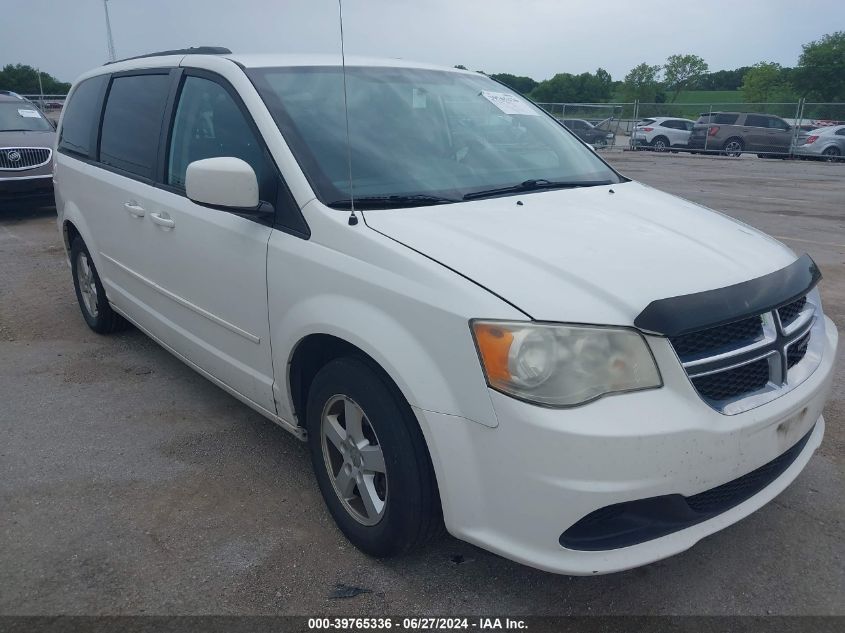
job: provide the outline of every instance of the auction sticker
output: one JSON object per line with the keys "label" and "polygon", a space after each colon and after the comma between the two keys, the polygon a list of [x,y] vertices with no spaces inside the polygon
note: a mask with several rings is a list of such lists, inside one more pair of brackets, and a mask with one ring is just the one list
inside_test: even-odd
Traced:
{"label": "auction sticker", "polygon": [[516,95],[509,93],[486,91],[482,91],[481,95],[491,102],[505,114],[514,115],[525,115],[538,116],[539,112],[534,109],[525,101]]}

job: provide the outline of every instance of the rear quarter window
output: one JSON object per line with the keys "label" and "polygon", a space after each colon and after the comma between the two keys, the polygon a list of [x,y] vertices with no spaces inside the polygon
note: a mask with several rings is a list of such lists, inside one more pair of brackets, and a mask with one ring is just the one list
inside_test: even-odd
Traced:
{"label": "rear quarter window", "polygon": [[157,158],[160,132],[170,85],[169,74],[144,74],[142,75],[122,76],[114,78],[106,100],[101,134],[99,159],[101,163],[147,179],[153,179]]}
{"label": "rear quarter window", "polygon": [[99,121],[101,97],[108,79],[108,75],[102,75],[85,80],[78,85],[71,96],[64,112],[58,145],[58,150],[66,153],[87,158],[93,158],[96,130]]}

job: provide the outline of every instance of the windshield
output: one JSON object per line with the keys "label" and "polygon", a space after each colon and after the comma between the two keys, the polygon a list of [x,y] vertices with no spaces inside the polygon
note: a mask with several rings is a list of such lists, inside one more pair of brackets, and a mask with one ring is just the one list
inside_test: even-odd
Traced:
{"label": "windshield", "polygon": [[17,131],[51,131],[52,127],[32,105],[24,101],[18,102],[10,102],[0,103],[0,132]]}
{"label": "windshield", "polygon": [[[408,207],[425,198],[442,202],[461,200],[465,195],[538,181],[546,186],[570,183],[585,186],[620,182],[620,178],[579,140],[535,106],[485,76],[445,71],[384,67],[347,67],[351,177],[356,207],[367,208],[367,199],[407,200]],[[289,67],[253,69],[248,72],[321,202],[348,209],[350,185],[342,70],[337,67]]]}

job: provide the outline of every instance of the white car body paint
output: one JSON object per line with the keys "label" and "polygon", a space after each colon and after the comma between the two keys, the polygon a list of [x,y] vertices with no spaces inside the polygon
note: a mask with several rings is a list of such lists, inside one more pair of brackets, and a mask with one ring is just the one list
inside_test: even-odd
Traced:
{"label": "white car body paint", "polygon": [[[56,151],[56,196],[60,231],[71,222],[87,244],[113,307],[195,369],[284,428],[302,436],[291,397],[288,366],[300,342],[311,333],[335,335],[369,354],[393,379],[417,416],[434,464],[447,528],[453,535],[520,562],[557,573],[592,574],[632,568],[679,552],[766,504],[798,475],[820,443],[824,428],[821,413],[832,379],[838,332],[827,317],[822,362],[806,382],[776,400],[735,416],[721,415],[699,398],[666,337],[646,336],[664,382],[663,388],[609,396],[571,409],[549,409],[518,401],[488,388],[470,332],[470,319],[535,320],[628,326],[651,300],[729,286],[791,265],[796,256],[779,242],[727,217],[633,182],[587,188],[542,192],[433,207],[360,212],[361,222],[350,227],[348,213],[326,207],[317,198],[260,96],[236,62],[248,67],[328,63],[319,57],[189,55],[131,60],[96,69],[78,79],[130,69],[180,66],[207,70],[227,79],[243,101],[310,228],[308,240],[233,214],[199,206],[187,199]],[[735,479],[776,458],[814,427],[813,433],[793,464],[758,494],[712,519],[671,534],[628,547],[598,552],[568,550],[558,543],[559,534],[591,511],[611,504],[665,494],[693,495]],[[357,64],[420,66],[394,60],[358,60]],[[173,227],[151,221],[151,213],[173,221]]]}

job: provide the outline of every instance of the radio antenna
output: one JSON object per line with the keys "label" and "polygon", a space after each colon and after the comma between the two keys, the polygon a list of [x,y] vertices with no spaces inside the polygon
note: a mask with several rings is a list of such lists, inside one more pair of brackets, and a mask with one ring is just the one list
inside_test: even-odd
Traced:
{"label": "radio antenna", "polygon": [[342,68],[344,105],[347,147],[347,154],[349,186],[349,195],[351,212],[348,221],[349,226],[354,226],[358,224],[358,219],[355,213],[352,168],[352,160],[350,136],[346,73],[344,41],[342,0],[338,0],[340,29]]}

